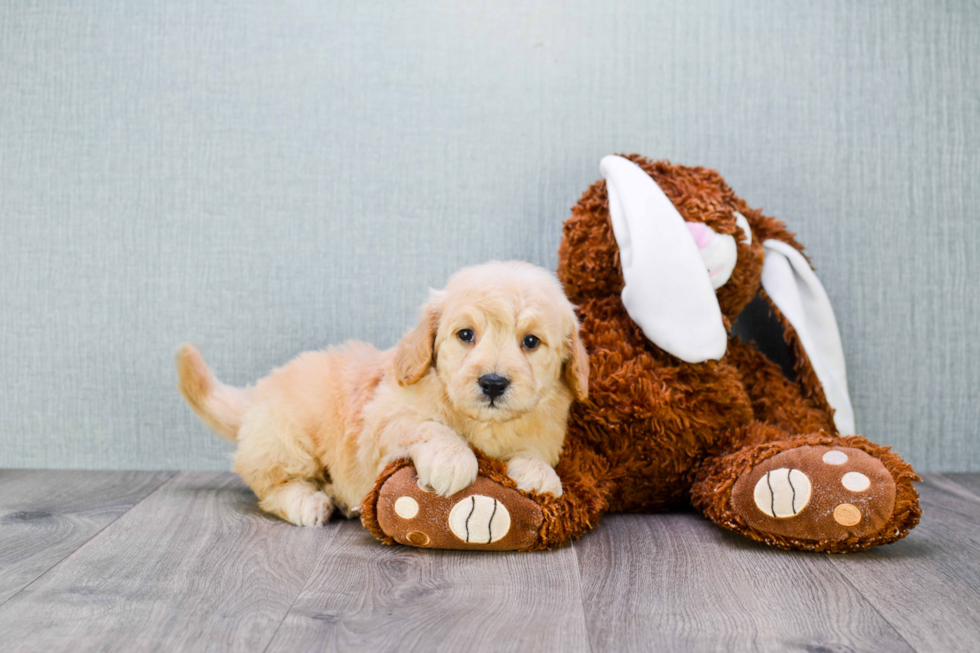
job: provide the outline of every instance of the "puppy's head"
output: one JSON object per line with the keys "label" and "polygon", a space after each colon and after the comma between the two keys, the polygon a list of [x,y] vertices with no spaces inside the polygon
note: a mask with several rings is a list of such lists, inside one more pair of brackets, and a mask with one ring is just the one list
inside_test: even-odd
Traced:
{"label": "puppy's head", "polygon": [[419,325],[405,336],[396,349],[394,369],[400,385],[416,384],[431,369],[440,381],[451,406],[472,419],[488,422],[508,421],[532,410],[544,400],[557,393],[576,399],[585,399],[588,391],[588,358],[579,336],[579,326],[573,309],[555,276],[538,267],[520,262],[493,262],[460,270],[451,277],[444,290],[432,292],[429,300],[423,308]]}

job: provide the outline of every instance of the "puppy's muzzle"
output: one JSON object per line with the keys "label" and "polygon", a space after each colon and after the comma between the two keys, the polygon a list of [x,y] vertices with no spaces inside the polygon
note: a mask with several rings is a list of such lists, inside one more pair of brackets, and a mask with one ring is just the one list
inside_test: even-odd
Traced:
{"label": "puppy's muzzle", "polygon": [[504,394],[510,383],[509,379],[496,374],[488,374],[482,376],[478,379],[478,383],[484,395],[490,399],[491,403],[497,398]]}

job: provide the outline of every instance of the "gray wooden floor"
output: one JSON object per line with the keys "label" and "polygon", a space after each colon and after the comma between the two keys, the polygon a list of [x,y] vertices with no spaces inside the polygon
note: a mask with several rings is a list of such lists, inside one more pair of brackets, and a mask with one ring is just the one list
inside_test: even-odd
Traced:
{"label": "gray wooden floor", "polygon": [[778,552],[726,533],[693,514],[608,516],[595,532],[561,551],[531,554],[436,552],[378,545],[357,522],[335,521],[323,529],[297,528],[258,513],[251,493],[232,474],[0,470],[0,649],[48,651],[234,650],[251,651],[355,650],[497,650],[600,651],[649,650],[961,651],[980,648],[980,475],[930,475],[920,486],[925,514],[921,526],[901,543],[867,553],[842,556]]}

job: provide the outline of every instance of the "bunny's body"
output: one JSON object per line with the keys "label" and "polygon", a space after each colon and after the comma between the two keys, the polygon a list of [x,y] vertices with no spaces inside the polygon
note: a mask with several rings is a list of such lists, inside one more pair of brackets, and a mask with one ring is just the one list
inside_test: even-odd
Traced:
{"label": "bunny's body", "polygon": [[[692,504],[717,524],[774,546],[819,551],[854,551],[898,540],[916,525],[920,515],[912,468],[889,450],[855,436],[839,334],[830,304],[797,243],[781,223],[749,208],[713,170],[650,162],[636,155],[603,159],[605,179],[587,190],[566,221],[559,253],[559,277],[582,322],[582,338],[591,358],[590,397],[573,405],[564,453],[556,469],[566,490],[560,499],[515,492],[499,462],[481,459],[481,491],[517,516],[510,527],[527,530],[521,548],[551,548],[591,530],[605,511],[656,512]],[[382,539],[420,545],[401,535],[401,525],[386,507],[409,487],[413,471],[400,462],[385,470],[365,504],[365,523]],[[732,326],[753,299],[775,318],[788,350],[789,374],[759,351],[751,340],[732,335]],[[437,519],[426,521],[426,528],[441,528]]]}

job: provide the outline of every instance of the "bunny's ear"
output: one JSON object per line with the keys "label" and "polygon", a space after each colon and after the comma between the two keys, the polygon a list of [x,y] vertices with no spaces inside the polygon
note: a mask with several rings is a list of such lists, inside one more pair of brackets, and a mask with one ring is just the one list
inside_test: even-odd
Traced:
{"label": "bunny's ear", "polygon": [[855,434],[854,414],[848,391],[845,362],[838,325],[828,297],[822,285],[807,261],[797,249],[777,239],[768,239],[763,242],[765,258],[762,274],[762,286],[770,302],[793,329],[787,329],[787,337],[796,356],[807,359],[822,389],[827,403],[834,411],[834,424],[842,435]]}
{"label": "bunny's ear", "polygon": [[684,361],[693,363],[720,359],[727,350],[727,335],[718,301],[696,244],[682,217],[654,180],[636,164],[620,156],[605,156],[599,164],[606,181],[612,227],[618,245],[625,284],[622,293],[622,301],[630,316],[655,345]]}

